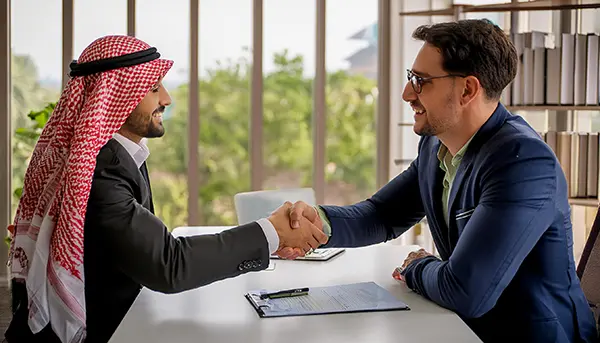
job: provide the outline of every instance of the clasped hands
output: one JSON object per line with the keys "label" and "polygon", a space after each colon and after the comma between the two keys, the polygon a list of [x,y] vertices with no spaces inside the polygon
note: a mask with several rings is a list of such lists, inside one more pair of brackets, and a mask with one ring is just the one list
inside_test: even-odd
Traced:
{"label": "clasped hands", "polygon": [[276,253],[280,258],[287,259],[293,259],[302,256],[328,242],[328,237],[323,231],[323,225],[319,216],[315,208],[301,201],[294,203],[287,201],[270,215],[268,219],[273,225],[279,237],[279,247]]}
{"label": "clasped hands", "polygon": [[[315,208],[301,201],[294,203],[287,201],[284,204],[274,211],[268,219],[273,225],[279,236],[279,249],[275,252],[280,258],[287,259],[294,259],[304,255],[313,249],[317,248],[321,245],[327,243],[329,238],[323,231],[323,223]],[[402,264],[401,270],[405,268],[413,262],[431,254],[424,249],[420,249],[409,254]],[[392,274],[395,279],[405,281],[397,268]]]}
{"label": "clasped hands", "polygon": [[[288,201],[272,213],[268,219],[274,226],[279,236],[279,247],[276,253],[280,258],[287,259],[294,259],[298,257],[303,256],[310,251],[317,248],[321,245],[327,243],[328,237],[323,231],[323,223],[315,208],[301,201],[297,202],[293,204]],[[422,249],[409,253],[401,267],[403,269],[415,261],[432,254]],[[397,268],[392,275],[395,279],[405,281]]]}

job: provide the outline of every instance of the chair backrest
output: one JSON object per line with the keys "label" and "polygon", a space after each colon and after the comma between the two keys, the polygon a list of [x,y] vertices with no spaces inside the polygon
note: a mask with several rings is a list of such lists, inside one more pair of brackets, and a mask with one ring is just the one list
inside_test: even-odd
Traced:
{"label": "chair backrest", "polygon": [[299,201],[303,201],[310,205],[316,205],[316,200],[313,188],[295,188],[291,189],[268,190],[239,193],[234,196],[234,202],[239,226],[268,216],[286,201],[294,202]]}
{"label": "chair backrest", "polygon": [[599,321],[600,313],[600,209],[599,209],[596,216],[590,233],[583,251],[581,259],[577,268],[577,273],[581,283],[584,293],[594,312],[596,320]]}

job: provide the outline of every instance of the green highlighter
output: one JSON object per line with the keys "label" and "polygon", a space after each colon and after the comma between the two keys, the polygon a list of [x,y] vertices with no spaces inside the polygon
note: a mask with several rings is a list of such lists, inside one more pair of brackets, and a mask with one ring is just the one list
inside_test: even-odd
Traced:
{"label": "green highlighter", "polygon": [[309,289],[310,288],[297,288],[299,289],[294,289],[286,290],[270,293],[261,294],[261,299],[272,299],[297,296],[308,295]]}

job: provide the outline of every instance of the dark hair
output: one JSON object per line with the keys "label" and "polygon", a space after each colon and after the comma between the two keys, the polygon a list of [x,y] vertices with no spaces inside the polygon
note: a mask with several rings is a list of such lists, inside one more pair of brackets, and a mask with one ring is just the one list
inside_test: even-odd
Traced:
{"label": "dark hair", "polygon": [[443,68],[448,72],[477,77],[488,99],[493,100],[499,99],[504,88],[514,79],[518,62],[518,57],[514,46],[504,31],[487,19],[470,19],[450,22],[419,26],[413,33],[412,37],[426,42],[438,48],[442,54],[443,62]]}

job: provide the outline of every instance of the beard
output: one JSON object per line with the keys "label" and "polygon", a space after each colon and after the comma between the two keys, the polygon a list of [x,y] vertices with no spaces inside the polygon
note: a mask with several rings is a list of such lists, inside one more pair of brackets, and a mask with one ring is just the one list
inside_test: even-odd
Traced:
{"label": "beard", "polygon": [[422,136],[434,136],[436,135],[436,131],[432,126],[427,123],[420,129],[415,129],[414,131],[417,135]]}
{"label": "beard", "polygon": [[146,132],[146,135],[143,137],[150,138],[155,138],[162,137],[165,133],[165,129],[162,122],[156,123],[152,120],[151,120],[148,125]]}
{"label": "beard", "polygon": [[127,119],[123,126],[127,128],[127,130],[141,137],[150,138],[156,138],[164,136],[165,130],[162,121],[155,119],[155,115],[164,113],[165,107],[161,106],[155,110],[154,110],[152,114],[147,114],[134,111]]}
{"label": "beard", "polygon": [[456,120],[457,113],[456,112],[456,107],[454,100],[453,92],[450,91],[446,98],[446,103],[442,111],[446,112],[444,116],[439,118],[434,114],[429,116],[430,112],[419,103],[419,107],[424,108],[425,110],[425,116],[422,118],[423,122],[420,127],[417,127],[415,121],[414,132],[420,136],[436,136],[444,132],[453,127],[453,120]]}

